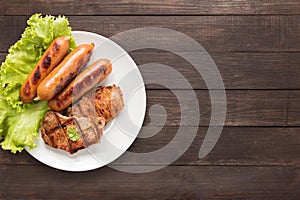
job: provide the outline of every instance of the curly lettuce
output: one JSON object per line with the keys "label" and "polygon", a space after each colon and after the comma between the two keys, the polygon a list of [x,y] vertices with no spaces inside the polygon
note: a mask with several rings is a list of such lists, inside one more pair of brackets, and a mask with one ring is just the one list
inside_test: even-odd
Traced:
{"label": "curly lettuce", "polygon": [[6,114],[5,122],[1,124],[4,125],[5,136],[5,140],[1,143],[2,149],[6,150],[10,150],[12,153],[16,153],[18,151],[20,152],[27,146],[31,148],[37,147],[36,146],[34,139],[38,137],[39,124],[48,108],[47,103],[48,102],[42,101],[29,105],[26,110],[20,113],[14,112],[10,112],[13,110],[9,110]]}
{"label": "curly lettuce", "polygon": [[22,35],[20,40],[10,47],[6,59],[2,64],[0,70],[0,137],[3,140],[0,144],[4,150],[9,150],[14,153],[18,151],[20,152],[27,146],[31,148],[35,147],[34,139],[38,136],[39,123],[48,109],[47,102],[35,102],[28,104],[24,104],[20,101],[19,92],[21,86],[40,58],[47,48],[55,38],[62,36],[71,36],[69,51],[73,50],[76,46],[75,40],[72,36],[70,27],[67,18],[63,16],[54,17],[48,15],[44,17],[40,14],[36,14],[31,16],[27,22],[28,25]]}

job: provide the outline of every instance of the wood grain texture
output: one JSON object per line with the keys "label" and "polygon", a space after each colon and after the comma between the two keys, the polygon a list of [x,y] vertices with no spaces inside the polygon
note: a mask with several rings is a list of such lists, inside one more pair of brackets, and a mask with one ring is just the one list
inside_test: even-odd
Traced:
{"label": "wood grain texture", "polygon": [[[222,77],[226,89],[271,89],[275,90],[294,89],[300,89],[300,75],[299,71],[300,53],[253,53],[212,53],[211,56],[214,60]],[[169,52],[151,49],[153,50],[134,51],[129,54],[133,58],[137,65],[141,65],[151,63],[158,63],[169,66],[184,76],[188,81],[193,89],[207,89],[206,83],[195,67],[179,56]],[[156,76],[157,72],[156,70],[151,70],[151,67],[147,67],[147,71],[140,71],[148,83],[152,81],[146,77],[151,77]],[[180,84],[177,79],[173,79],[174,84],[172,84],[170,89],[187,89],[184,85]],[[156,84],[147,84],[146,89],[164,89],[163,86]],[[4,61],[6,53],[0,53],[0,63]],[[209,79],[213,77],[206,77]],[[171,77],[169,81],[172,81]]]}
{"label": "wood grain texture", "polygon": [[198,167],[184,166],[168,167],[159,171],[143,174],[132,174],[119,172],[107,167],[94,171],[82,173],[68,173],[42,166],[35,166],[33,171],[31,166],[20,166],[0,165],[0,175],[2,180],[0,184],[1,189],[0,194],[0,199],[15,199],[19,198],[28,199],[62,199],[66,198],[75,199],[93,199],[101,197],[107,199],[152,199],[156,197],[160,199],[192,199],[249,198],[262,199],[260,198],[272,199],[285,198],[295,200],[299,197],[299,184],[300,178],[298,169],[294,167],[228,167],[216,166]]}
{"label": "wood grain texture", "polygon": [[[299,71],[300,53],[260,53],[246,52],[248,53],[211,53],[210,55],[216,64],[221,75],[226,89],[300,89],[300,75]],[[166,65],[172,68],[184,76],[190,83],[193,89],[207,89],[207,87],[203,77],[198,72],[195,67],[179,56],[169,52],[156,50],[147,50],[143,51],[136,51],[129,53],[138,65],[141,65],[149,63],[158,63]],[[159,85],[152,84],[147,85],[147,89],[164,89]],[[154,69],[152,72],[150,66],[145,77],[146,78],[157,73]],[[180,89],[178,82],[175,79],[172,89]],[[188,89],[181,85],[182,89]],[[205,77],[211,80],[212,77]],[[143,75],[146,72],[141,71]]]}
{"label": "wood grain texture", "polygon": [[[175,166],[214,166],[218,165],[227,166],[280,166],[300,166],[300,160],[299,156],[300,150],[300,128],[280,128],[252,127],[225,127],[222,132],[221,136],[213,150],[203,159],[199,159],[198,155],[200,147],[203,143],[203,139],[207,132],[207,127],[199,127],[197,134],[187,151],[177,160],[170,165]],[[137,138],[136,140],[128,150],[129,152],[143,153],[155,151],[162,148],[170,142],[178,132],[178,127],[161,127],[157,133],[157,127],[153,127],[150,130],[158,134],[149,138]],[[15,155],[7,151],[0,151],[0,164],[19,165],[43,165],[25,152],[19,153]],[[127,161],[120,164],[118,160],[111,165],[124,165],[139,166],[141,163]],[[149,160],[141,165],[161,165],[164,164],[158,160]],[[182,129],[186,135],[193,134],[194,129],[190,127],[186,127]],[[188,141],[173,141],[179,147],[182,143]],[[169,152],[177,152],[172,147]]]}
{"label": "wood grain texture", "polygon": [[145,0],[118,0],[114,1],[102,0],[91,0],[87,2],[83,2],[78,0],[56,0],[52,1],[32,0],[27,0],[23,1],[19,0],[14,0],[7,2],[9,1],[0,2],[0,6],[1,8],[0,15],[29,15],[37,12],[41,12],[45,14],[54,14],[58,15],[62,13],[66,15],[241,15],[258,14],[262,15],[269,14],[300,14],[300,5],[298,0],[288,0],[290,1],[280,0],[263,1],[257,0],[250,1],[240,0],[203,0],[199,1],[187,0],[166,0],[162,1],[156,0],[150,2]]}
{"label": "wood grain texture", "polygon": [[[194,39],[206,49],[215,62],[222,76],[226,90],[227,100],[227,112],[225,126],[217,143],[211,152],[203,159],[198,158],[199,150],[208,128],[211,117],[215,118],[224,113],[211,114],[211,100],[204,80],[190,63],[177,55],[158,49],[144,49],[129,53],[138,65],[154,62],[169,66],[184,76],[192,86],[192,90],[174,83],[169,89],[157,84],[147,84],[147,111],[144,124],[150,130],[158,133],[151,138],[137,138],[128,151],[143,153],[155,151],[172,142],[179,147],[188,137],[176,142],[172,141],[180,125],[187,137],[196,130],[197,134],[187,151],[169,166],[155,172],[139,174],[125,173],[106,167],[88,172],[72,173],[52,169],[37,161],[26,152],[14,155],[6,151],[0,151],[0,199],[183,199],[299,199],[300,193],[300,122],[299,117],[300,111],[300,36],[300,0],[202,0],[198,1],[190,0],[139,1],[133,0],[100,1],[58,0],[51,1],[33,0],[0,1],[0,63],[4,60],[8,48],[19,39],[26,26],[26,20],[33,14],[39,12],[43,14],[64,15],[68,17],[73,30],[83,30],[97,33],[109,37],[134,28],[153,27],[167,28],[178,31]],[[175,41],[181,45],[178,51],[186,53],[196,52],[193,48],[168,34],[159,37],[159,43],[163,46]],[[144,166],[163,165],[159,160],[149,160],[143,164],[128,160],[123,166]],[[160,123],[164,113],[155,112],[150,116],[150,110],[153,105],[161,105],[166,110],[167,118],[165,125]],[[115,38],[115,42],[121,45],[138,42],[134,36],[124,41]],[[154,69],[141,72],[147,82],[151,81],[151,73],[157,73]],[[200,109],[200,123],[196,122],[197,114],[193,107],[196,103]],[[181,118],[181,108],[192,112]],[[196,93],[197,101],[191,99],[191,93]],[[175,94],[183,96],[181,104]],[[120,166],[118,160],[111,164]],[[218,99],[217,104],[226,103]],[[175,153],[178,148],[172,147]]]}
{"label": "wood grain texture", "polygon": [[[151,26],[156,27],[168,28],[183,33],[192,38],[202,45],[209,53],[222,52],[295,52],[300,51],[300,40],[299,36],[300,28],[300,18],[296,15],[290,16],[68,16],[73,30],[81,30],[93,32],[109,37],[127,30]],[[0,16],[0,23],[0,37],[6,39],[0,41],[0,52],[6,52],[10,45],[17,41],[26,26],[26,21],[30,16]],[[180,42],[177,37],[172,37],[168,34],[164,34],[159,39],[160,44],[163,46],[169,43]],[[124,41],[116,41],[118,44],[127,43],[135,44],[137,41],[135,37],[131,37]],[[181,44],[180,50],[185,52],[194,51],[191,45]],[[146,38],[139,38],[144,40]]]}
{"label": "wood grain texture", "polygon": [[[294,101],[290,101],[289,95],[294,95],[296,96],[300,95],[299,91],[294,91],[278,90],[274,91],[270,90],[226,90],[227,102],[227,109],[225,126],[288,126],[289,123],[293,123],[294,127],[300,125],[299,120],[297,117],[297,110],[292,110],[298,103]],[[197,115],[197,111],[193,110],[194,100],[189,97],[195,92],[198,98],[198,102],[200,110],[200,126],[208,126],[211,117],[215,118],[224,113],[219,112],[215,115],[211,116],[211,103],[208,91],[199,90],[195,91],[191,90],[175,90],[171,91],[167,90],[147,90],[147,111],[153,105],[159,104],[165,108],[168,116],[167,117],[166,126],[192,126],[199,126],[195,123]],[[163,119],[163,113],[155,112],[152,117],[155,118]],[[174,93],[183,96],[182,102],[180,105]],[[181,117],[181,108],[190,111],[190,115],[185,116],[184,112]],[[145,119],[146,124],[150,122],[150,117],[147,112]],[[219,104],[223,104],[226,102],[215,100]],[[218,124],[212,124],[218,126],[222,124],[216,123]],[[293,119],[293,122],[290,122],[289,119]]]}

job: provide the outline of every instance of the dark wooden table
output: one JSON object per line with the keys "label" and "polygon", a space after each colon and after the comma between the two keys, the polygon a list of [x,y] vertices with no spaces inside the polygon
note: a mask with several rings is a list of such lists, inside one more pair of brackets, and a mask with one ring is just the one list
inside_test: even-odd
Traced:
{"label": "dark wooden table", "polygon": [[[187,151],[177,160],[169,166],[155,172],[136,174],[121,172],[108,167],[81,173],[73,173],[53,169],[37,161],[25,152],[14,155],[6,151],[0,151],[0,199],[149,199],[229,199],[234,198],[257,199],[300,199],[300,66],[300,0],[207,0],[195,1],[191,0],[139,1],[132,0],[100,1],[96,0],[84,1],[61,0],[47,1],[36,0],[30,1],[13,0],[9,1],[1,0],[0,5],[0,60],[4,61],[8,47],[18,40],[26,25],[26,21],[31,14],[37,13],[67,16],[73,29],[90,31],[109,37],[126,30],[150,26],[167,28],[181,32],[196,40],[207,50],[217,64],[224,81],[227,97],[227,117],[221,137],[212,151],[203,159],[198,159],[198,153],[209,124],[211,109],[209,94],[204,81],[190,64],[183,59],[169,52],[152,49],[131,52],[130,54],[138,65],[153,62],[165,64],[180,72],[189,81],[197,95],[201,112],[200,124],[183,124],[187,134],[192,127],[199,127],[197,136]],[[153,104],[160,104],[165,107],[168,114],[167,122],[160,133],[148,139],[137,139],[128,151],[136,152],[150,152],[161,148],[173,138],[180,124],[180,114],[179,105],[174,94],[167,89],[150,83],[147,87],[147,111]],[[149,123],[150,119],[147,112],[145,124]]]}

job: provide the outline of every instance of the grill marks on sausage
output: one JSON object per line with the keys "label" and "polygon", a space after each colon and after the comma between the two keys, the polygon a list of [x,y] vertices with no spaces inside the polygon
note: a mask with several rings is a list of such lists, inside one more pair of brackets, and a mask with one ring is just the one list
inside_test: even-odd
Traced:
{"label": "grill marks on sausage", "polygon": [[37,85],[40,79],[41,75],[40,66],[38,66],[35,70],[34,75],[32,77],[32,84]]}
{"label": "grill marks on sausage", "polygon": [[[66,91],[59,99],[59,101],[56,101],[56,102],[58,106],[62,106],[64,104],[64,100],[65,101],[73,95],[75,96],[79,94],[83,89],[92,84],[95,79],[99,79],[100,76],[105,75],[107,70],[107,66],[103,65],[98,69],[90,73],[89,76],[86,76],[83,81],[76,81],[76,78],[75,80],[75,84]],[[57,87],[59,88],[56,89],[60,90],[62,88],[59,87],[60,83]],[[71,74],[67,75],[71,77],[73,75]]]}
{"label": "grill marks on sausage", "polygon": [[92,53],[92,49],[90,50],[88,50],[87,55],[88,53],[88,57],[90,57]]}
{"label": "grill marks on sausage", "polygon": [[74,87],[73,85],[66,93],[65,92],[62,98],[61,97],[59,101],[55,101],[56,105],[59,107],[63,106],[68,97],[72,96]]}
{"label": "grill marks on sausage", "polygon": [[81,81],[75,82],[76,86],[74,88],[72,92],[74,96],[80,94],[81,90],[82,90],[93,83],[95,79],[100,79],[98,78],[106,74],[107,68],[107,66],[103,65],[98,69],[96,70],[91,72],[89,75],[84,78],[84,81]]}
{"label": "grill marks on sausage", "polygon": [[57,43],[56,42],[53,46],[52,50],[55,52],[58,52],[60,48],[60,45]]}
{"label": "grill marks on sausage", "polygon": [[60,78],[60,83],[55,87],[56,93],[59,93],[63,88],[63,83],[64,85],[63,81],[64,82],[67,84],[69,84],[72,80],[74,76],[75,72],[72,72],[68,74],[65,80],[62,78]]}
{"label": "grill marks on sausage", "polygon": [[31,92],[30,88],[31,90],[30,82],[26,82],[24,89],[24,95],[28,96],[29,94],[30,96],[30,90]]}
{"label": "grill marks on sausage", "polygon": [[66,77],[66,82],[70,82],[68,81],[72,80],[73,76],[74,76],[74,72],[70,72],[72,73],[68,74],[67,79]]}
{"label": "grill marks on sausage", "polygon": [[103,65],[100,67],[99,73],[97,75],[102,73],[105,74],[106,74],[107,68],[107,66]]}
{"label": "grill marks on sausage", "polygon": [[55,88],[56,93],[59,93],[60,92],[62,88],[62,84],[58,84]]}
{"label": "grill marks on sausage", "polygon": [[94,71],[95,72],[90,75],[94,77],[92,78],[96,77],[100,77],[102,75],[106,75],[107,70],[107,66],[106,65],[102,65],[99,69]]}
{"label": "grill marks on sausage", "polygon": [[42,66],[44,69],[48,69],[50,67],[51,63],[51,58],[50,51],[44,58],[42,62]]}
{"label": "grill marks on sausage", "polygon": [[39,82],[41,78],[41,67],[42,65],[42,68],[46,70],[47,69],[50,67],[51,63],[51,56],[49,52],[43,59],[42,64],[40,67],[40,65],[36,68],[33,76],[32,77],[32,84],[37,85]]}
{"label": "grill marks on sausage", "polygon": [[[65,81],[61,76],[60,82],[56,87],[56,89],[55,87],[57,93],[61,91],[63,83],[64,81],[67,84],[69,84],[72,80],[74,77],[78,72],[79,71],[75,70],[73,71],[72,71],[66,76]],[[87,60],[87,59],[82,58],[77,62],[76,66],[77,64],[76,68],[75,66],[74,69],[78,69],[78,66],[83,66],[86,64]]]}
{"label": "grill marks on sausage", "polygon": [[73,94],[74,86],[73,86],[65,93],[64,97],[66,98],[72,95]]}
{"label": "grill marks on sausage", "polygon": [[[81,58],[80,57],[80,61],[79,59],[76,65],[78,66],[75,67],[76,69],[81,68],[83,68],[88,61],[88,58]],[[88,56],[89,58],[90,54],[88,54]],[[81,69],[77,70],[80,71],[80,70]]]}

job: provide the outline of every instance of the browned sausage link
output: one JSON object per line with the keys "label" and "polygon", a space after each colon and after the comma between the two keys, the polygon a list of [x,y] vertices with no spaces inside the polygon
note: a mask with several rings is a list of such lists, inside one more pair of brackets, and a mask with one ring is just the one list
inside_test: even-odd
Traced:
{"label": "browned sausage link", "polygon": [[42,56],[35,66],[34,68],[25,81],[21,87],[20,92],[20,97],[22,102],[24,102],[28,103],[33,101],[37,94],[37,88],[40,83],[63,59],[67,53],[69,48],[69,42],[70,38],[69,36],[65,36],[63,37],[59,37],[54,40],[47,49]]}
{"label": "browned sausage link", "polygon": [[89,44],[84,44],[80,45],[73,50],[45,79],[41,82],[37,89],[37,93],[38,99],[43,100],[50,100],[60,92],[64,87],[71,82],[73,78],[77,75],[78,71],[88,62],[94,47],[93,43]]}
{"label": "browned sausage link", "polygon": [[49,101],[48,102],[48,106],[49,106],[51,110],[60,111],[64,109],[76,101],[82,96],[89,91],[94,87],[101,82],[110,74],[112,70],[112,66],[111,62],[107,59],[100,59],[96,61],[95,61],[77,76],[64,90],[55,97]]}

